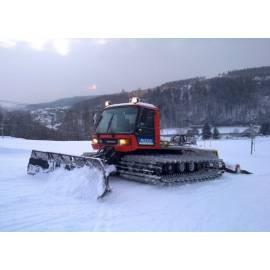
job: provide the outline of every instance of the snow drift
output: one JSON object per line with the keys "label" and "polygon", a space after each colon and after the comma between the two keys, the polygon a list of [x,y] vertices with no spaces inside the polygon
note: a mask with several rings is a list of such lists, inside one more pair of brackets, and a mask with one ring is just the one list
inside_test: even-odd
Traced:
{"label": "snow drift", "polygon": [[76,199],[92,200],[96,200],[97,198],[104,190],[102,186],[103,182],[103,176],[99,170],[92,168],[85,167],[81,168],[68,171],[64,169],[59,169],[47,175],[43,176],[45,181],[44,193],[48,193],[63,196],[72,197]]}

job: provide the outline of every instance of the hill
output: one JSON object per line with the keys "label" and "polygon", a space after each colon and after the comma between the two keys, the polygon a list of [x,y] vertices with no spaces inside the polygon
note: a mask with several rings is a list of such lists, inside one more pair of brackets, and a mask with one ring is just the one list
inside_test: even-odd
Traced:
{"label": "hill", "polygon": [[66,107],[70,107],[79,102],[90,99],[95,97],[97,96],[74,96],[76,97],[71,97],[60,99],[50,102],[34,104],[31,104],[27,105],[27,109],[32,110],[48,108]]}
{"label": "hill", "polygon": [[[94,113],[103,109],[105,101],[110,100],[115,103],[127,102],[130,97],[134,96],[138,96],[145,102],[151,103],[159,107],[161,112],[161,128],[184,127],[191,125],[202,125],[207,122],[216,126],[231,126],[248,125],[251,123],[260,125],[265,122],[269,122],[270,116],[270,67],[262,67],[231,71],[212,78],[197,77],[165,83],[159,86],[152,88],[108,95],[66,98],[49,103],[35,104],[26,107],[31,113],[32,121],[48,129],[53,129],[55,132],[52,137],[44,137],[47,139],[55,138],[68,140],[87,140],[93,131],[93,127],[92,120]],[[21,129],[25,128],[21,122]],[[50,134],[48,131],[42,134]],[[1,120],[1,110],[0,112],[0,122]]]}
{"label": "hill", "polygon": [[127,102],[130,97],[135,96],[140,97],[143,101],[151,103],[159,107],[161,111],[161,128],[179,127],[183,127],[191,125],[201,125],[207,122],[216,126],[248,125],[252,123],[260,124],[270,119],[270,67],[263,67],[229,72],[213,78],[208,79],[200,77],[166,83],[160,86],[151,89],[139,90],[111,95],[105,95],[80,102],[76,104],[66,112],[63,122],[59,129],[64,133],[77,139],[84,139],[88,138],[92,131],[92,117],[95,112],[102,109],[106,100],[110,100],[114,103]]}

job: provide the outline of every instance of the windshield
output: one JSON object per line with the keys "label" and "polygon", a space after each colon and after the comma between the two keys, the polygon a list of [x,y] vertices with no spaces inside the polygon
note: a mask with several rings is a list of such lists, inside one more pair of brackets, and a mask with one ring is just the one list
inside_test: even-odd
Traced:
{"label": "windshield", "polygon": [[99,122],[97,126],[96,133],[102,134],[119,133],[131,133],[134,131],[136,119],[138,111],[139,110],[135,107],[120,107],[116,108],[113,108],[104,110],[102,114]]}

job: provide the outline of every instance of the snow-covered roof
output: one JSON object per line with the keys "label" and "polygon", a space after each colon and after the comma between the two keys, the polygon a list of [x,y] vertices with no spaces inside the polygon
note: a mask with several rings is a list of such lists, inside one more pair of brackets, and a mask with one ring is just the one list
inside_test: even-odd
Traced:
{"label": "snow-covered roof", "polygon": [[106,107],[106,109],[109,108],[124,106],[140,106],[152,109],[158,109],[157,107],[153,105],[148,103],[139,102],[137,103],[123,103],[113,104]]}
{"label": "snow-covered roof", "polygon": [[221,133],[241,133],[245,131],[248,127],[249,126],[234,126],[230,127],[226,126],[228,127],[224,126],[226,127],[217,127],[218,131]]}
{"label": "snow-covered roof", "polygon": [[161,129],[161,135],[169,135],[182,134],[186,134],[189,129],[190,128],[168,128],[164,129]]}
{"label": "snow-covered roof", "polygon": [[[240,134],[249,130],[250,127],[248,126],[225,126],[221,127],[217,127],[218,130],[220,134],[235,134],[239,133]],[[161,129],[161,135],[167,135],[182,134],[186,134],[188,130],[190,130],[193,128],[167,128],[165,129]],[[258,131],[260,127],[261,126],[254,126],[255,131],[259,132]],[[202,134],[202,128],[197,128],[200,134],[201,132]],[[211,129],[213,130],[213,126]]]}

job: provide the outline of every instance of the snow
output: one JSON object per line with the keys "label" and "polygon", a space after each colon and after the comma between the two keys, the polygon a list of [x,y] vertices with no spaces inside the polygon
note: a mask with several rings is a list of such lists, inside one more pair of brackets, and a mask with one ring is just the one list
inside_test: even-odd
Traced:
{"label": "snow", "polygon": [[26,174],[26,167],[32,149],[45,150],[79,155],[90,150],[90,143],[86,141],[80,142],[70,142],[36,141],[5,137],[0,139],[0,231],[270,231],[270,169],[268,164],[270,157],[270,138],[256,138],[256,147],[254,155],[250,155],[250,141],[246,139],[198,142],[199,147],[212,148],[218,149],[220,156],[226,161],[240,163],[242,168],[253,171],[253,175],[235,175],[225,174],[217,180],[181,186],[161,187],[142,184],[114,177],[111,181],[112,192],[102,200],[96,200],[96,183],[99,177],[99,172],[85,168],[71,171],[58,170],[53,173],[30,176]]}
{"label": "snow", "polygon": [[250,127],[248,126],[233,126],[231,127],[218,127],[219,132],[223,134],[230,133],[241,133],[248,129]]}
{"label": "snow", "polygon": [[46,108],[42,108],[30,111],[34,121],[39,123],[44,126],[50,129],[53,129],[57,130],[61,124],[64,118],[66,110],[70,107],[66,106],[62,106],[64,107],[57,106],[59,107],[55,107],[49,108],[51,107]]}
{"label": "snow", "polygon": [[186,134],[189,129],[190,128],[168,128],[164,129],[161,129],[161,135],[169,135],[182,134]]}

